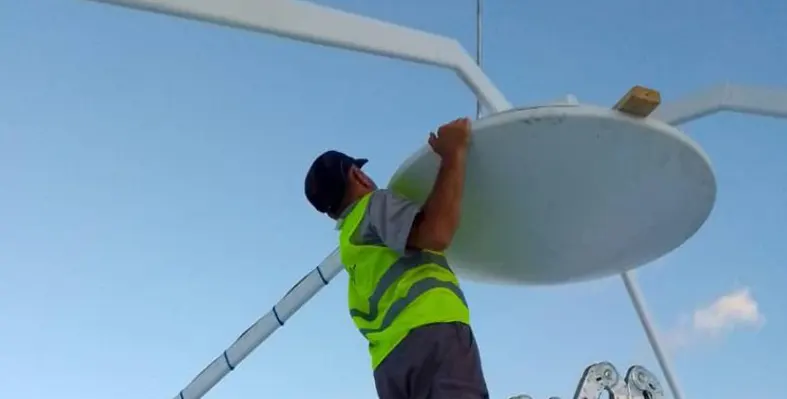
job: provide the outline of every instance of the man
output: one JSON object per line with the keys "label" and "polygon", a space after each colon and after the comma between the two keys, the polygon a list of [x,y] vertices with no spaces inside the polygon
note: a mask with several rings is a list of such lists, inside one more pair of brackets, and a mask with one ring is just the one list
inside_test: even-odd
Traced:
{"label": "man", "polygon": [[387,190],[378,189],[373,181],[361,169],[367,160],[353,158],[336,151],[327,151],[314,161],[305,180],[305,195],[317,210],[336,220],[340,236],[341,259],[350,277],[348,293],[351,316],[357,327],[368,341],[377,392],[381,399],[485,399],[489,397],[482,370],[478,348],[469,324],[469,311],[456,277],[442,254],[450,244],[459,225],[470,125],[469,119],[459,119],[440,127],[436,134],[431,133],[427,143],[442,159],[433,190],[422,207]]}

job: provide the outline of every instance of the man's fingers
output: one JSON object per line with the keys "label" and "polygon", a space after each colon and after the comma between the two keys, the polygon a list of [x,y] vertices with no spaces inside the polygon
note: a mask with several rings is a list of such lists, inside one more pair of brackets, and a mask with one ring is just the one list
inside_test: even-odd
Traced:
{"label": "man's fingers", "polygon": [[438,132],[444,128],[455,128],[453,127],[469,128],[471,122],[469,118],[465,117],[461,117],[463,118],[458,118],[441,126],[438,130]]}
{"label": "man's fingers", "polygon": [[466,117],[462,117],[457,119],[452,122],[453,125],[458,125],[463,127],[467,127],[470,123],[470,119]]}

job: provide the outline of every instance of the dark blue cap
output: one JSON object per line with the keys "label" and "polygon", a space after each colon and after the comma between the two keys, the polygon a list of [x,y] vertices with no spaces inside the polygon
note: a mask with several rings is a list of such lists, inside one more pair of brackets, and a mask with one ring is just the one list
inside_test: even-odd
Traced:
{"label": "dark blue cap", "polygon": [[368,159],[356,159],[338,151],[330,150],[320,155],[312,164],[305,179],[305,194],[310,203],[320,212],[335,216],[341,211],[340,206],[345,194],[350,170],[353,166],[360,167],[367,163]]}

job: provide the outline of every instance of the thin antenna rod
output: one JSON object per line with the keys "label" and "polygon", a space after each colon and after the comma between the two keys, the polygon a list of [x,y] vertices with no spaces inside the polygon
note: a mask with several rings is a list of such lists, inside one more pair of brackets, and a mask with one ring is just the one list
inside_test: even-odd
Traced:
{"label": "thin antenna rod", "polygon": [[[476,64],[480,67],[482,66],[482,0],[476,0],[476,52],[475,56],[476,60]],[[481,112],[481,103],[477,99],[476,104],[476,119],[480,118]]]}
{"label": "thin antenna rod", "polygon": [[672,394],[673,399],[683,399],[683,394],[679,387],[671,365],[661,344],[659,336],[644,303],[644,297],[641,291],[632,271],[625,271],[621,276],[625,287],[631,299],[633,305],[646,334],[647,339],[651,346],[658,363],[666,380],[668,386]]}

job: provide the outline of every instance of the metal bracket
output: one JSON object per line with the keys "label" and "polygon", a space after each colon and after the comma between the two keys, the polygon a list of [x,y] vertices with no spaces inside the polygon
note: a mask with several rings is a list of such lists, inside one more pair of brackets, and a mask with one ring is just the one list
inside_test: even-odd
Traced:
{"label": "metal bracket", "polygon": [[[588,366],[584,371],[576,389],[573,399],[599,399],[603,393],[607,391],[609,399],[664,399],[664,392],[660,383],[652,372],[642,366],[636,365],[630,366],[624,379],[610,362],[602,362]],[[528,395],[517,395],[509,399],[533,399]],[[555,396],[549,399],[560,399]]]}

